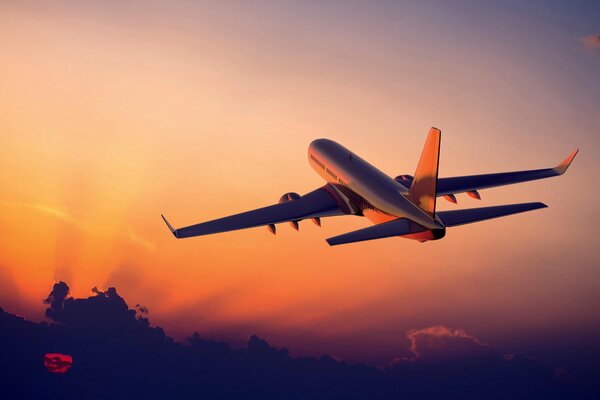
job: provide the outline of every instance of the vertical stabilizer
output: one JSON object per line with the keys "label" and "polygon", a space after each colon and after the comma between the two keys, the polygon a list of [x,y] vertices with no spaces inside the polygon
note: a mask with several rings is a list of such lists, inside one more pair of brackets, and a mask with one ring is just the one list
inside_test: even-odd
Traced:
{"label": "vertical stabilizer", "polygon": [[435,214],[436,194],[441,136],[441,131],[436,128],[431,128],[427,137],[409,192],[409,199],[427,213],[433,218]]}

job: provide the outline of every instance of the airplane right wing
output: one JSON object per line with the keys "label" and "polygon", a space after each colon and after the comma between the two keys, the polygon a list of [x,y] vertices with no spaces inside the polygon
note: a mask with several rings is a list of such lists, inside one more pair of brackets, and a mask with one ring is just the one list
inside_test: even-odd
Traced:
{"label": "airplane right wing", "polygon": [[549,168],[533,170],[489,174],[455,177],[443,178],[439,178],[437,182],[437,196],[444,196],[459,193],[466,192],[529,181],[562,175],[568,168],[578,152],[578,150],[574,150],[564,161],[554,168]]}
{"label": "airplane right wing", "polygon": [[328,190],[326,186],[292,200],[214,220],[176,229],[161,215],[163,219],[173,234],[178,239],[224,232],[267,225],[273,226],[278,223],[294,221],[305,219],[344,215],[351,213],[350,210],[345,210],[344,202],[336,198],[336,192]]}

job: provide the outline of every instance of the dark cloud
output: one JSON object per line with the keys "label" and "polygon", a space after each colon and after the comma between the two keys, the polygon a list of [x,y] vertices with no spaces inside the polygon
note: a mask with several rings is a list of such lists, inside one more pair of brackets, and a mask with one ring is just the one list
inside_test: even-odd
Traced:
{"label": "dark cloud", "polygon": [[443,387],[446,393],[454,393],[456,397],[473,398],[527,398],[526,393],[534,394],[534,398],[571,398],[582,394],[573,390],[572,381],[567,371],[561,368],[555,368],[542,361],[509,353],[503,353],[460,329],[451,329],[440,325],[419,329],[414,329],[407,332],[406,336],[410,343],[410,350],[413,356],[395,359],[385,371],[404,381],[410,381],[415,388],[423,388],[435,386]]}
{"label": "dark cloud", "polygon": [[[147,318],[148,310],[139,304],[132,310],[114,287],[103,290],[94,288],[90,297],[80,299],[71,297],[67,283],[57,282],[45,301],[48,305],[47,314],[52,323],[35,324],[0,310],[0,352],[4,360],[0,365],[0,387],[5,387],[2,398],[124,398],[212,398],[305,398],[309,399],[350,398],[411,398],[415,399],[524,398],[585,398],[571,382],[567,371],[553,368],[538,361],[513,355],[506,355],[461,330],[452,330],[442,326],[411,330],[407,334],[413,356],[397,359],[387,368],[377,368],[361,364],[349,364],[325,355],[319,358],[291,357],[286,349],[276,348],[260,337],[252,335],[244,347],[235,349],[224,342],[203,338],[197,332],[188,338],[186,344],[177,343],[165,335],[161,328],[152,327]],[[43,366],[44,354],[69,354],[73,361],[68,372],[58,375],[49,373]]]}
{"label": "dark cloud", "polygon": [[49,307],[45,313],[47,317],[53,320],[57,321],[61,321],[63,313],[63,308],[65,300],[69,294],[70,291],[68,286],[65,282],[61,281],[54,284],[52,289],[49,295],[44,301],[44,303],[49,305]]}
{"label": "dark cloud", "polygon": [[590,35],[582,37],[579,38],[582,43],[583,43],[586,49],[590,50],[594,50],[600,48],[600,34],[596,34],[594,35]]}
{"label": "dark cloud", "polygon": [[148,308],[139,304],[136,304],[135,309],[139,314],[144,315],[148,315],[149,313],[149,312]]}

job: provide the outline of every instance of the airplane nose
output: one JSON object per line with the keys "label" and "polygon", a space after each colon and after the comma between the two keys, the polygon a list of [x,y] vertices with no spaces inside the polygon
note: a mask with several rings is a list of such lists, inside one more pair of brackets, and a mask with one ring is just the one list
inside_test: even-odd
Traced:
{"label": "airplane nose", "polygon": [[320,138],[312,141],[309,146],[309,149],[320,149],[324,147],[327,143],[331,142],[330,140],[322,138]]}
{"label": "airplane nose", "polygon": [[309,147],[309,151],[314,152],[321,154],[339,154],[343,153],[348,152],[344,147],[332,140],[324,138],[320,138],[312,141]]}

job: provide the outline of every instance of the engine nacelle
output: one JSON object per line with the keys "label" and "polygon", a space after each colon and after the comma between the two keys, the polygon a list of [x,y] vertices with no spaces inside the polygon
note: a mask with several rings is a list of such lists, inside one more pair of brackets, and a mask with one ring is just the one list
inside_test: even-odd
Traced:
{"label": "engine nacelle", "polygon": [[[294,192],[288,192],[280,197],[279,202],[279,203],[283,203],[296,200],[300,198],[300,195]],[[299,230],[299,221],[301,220],[292,220],[294,221],[290,221],[290,225],[297,231]]]}
{"label": "engine nacelle", "polygon": [[300,195],[294,192],[288,192],[280,197],[279,202],[279,203],[283,203],[299,199],[300,197]]}
{"label": "engine nacelle", "polygon": [[399,175],[394,178],[394,180],[402,185],[408,189],[410,189],[412,182],[414,178],[412,175]]}

